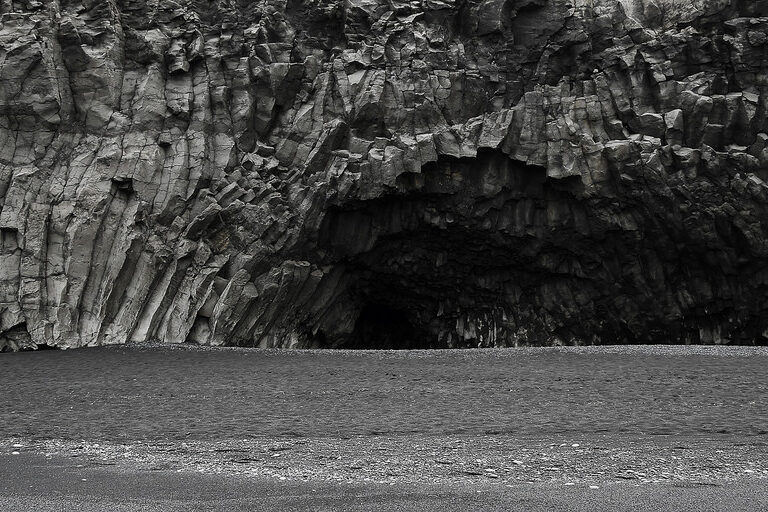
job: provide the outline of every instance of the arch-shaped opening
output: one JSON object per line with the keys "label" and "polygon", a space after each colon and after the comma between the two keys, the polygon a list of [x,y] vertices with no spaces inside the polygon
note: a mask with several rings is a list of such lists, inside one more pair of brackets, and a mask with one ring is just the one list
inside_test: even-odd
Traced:
{"label": "arch-shaped opening", "polygon": [[318,239],[323,264],[333,266],[319,296],[333,299],[314,307],[309,332],[323,332],[312,341],[322,346],[353,349],[383,349],[489,347],[528,344],[552,345],[563,344],[703,342],[763,343],[766,322],[758,309],[729,296],[715,303],[694,302],[682,309],[673,290],[686,289],[692,298],[708,287],[716,288],[720,262],[734,261],[731,254],[744,254],[750,245],[739,229],[724,217],[709,224],[709,232],[717,232],[723,243],[722,253],[704,245],[705,238],[680,238],[687,217],[671,215],[668,196],[643,195],[633,180],[623,178],[600,186],[614,189],[618,197],[643,198],[614,200],[590,194],[579,175],[555,180],[546,169],[511,159],[500,150],[485,150],[473,158],[440,157],[417,172],[401,174],[390,192],[372,199],[352,201],[327,211]]}

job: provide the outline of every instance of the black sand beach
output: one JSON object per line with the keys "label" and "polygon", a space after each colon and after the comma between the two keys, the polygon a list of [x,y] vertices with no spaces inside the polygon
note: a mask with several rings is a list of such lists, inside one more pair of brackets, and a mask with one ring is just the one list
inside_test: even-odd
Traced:
{"label": "black sand beach", "polygon": [[544,483],[523,486],[499,487],[468,485],[403,484],[391,485],[364,483],[288,482],[223,475],[180,473],[169,471],[150,472],[110,467],[75,468],[71,459],[28,456],[0,456],[0,497],[5,512],[99,512],[107,510],[119,512],[256,511],[372,511],[391,512],[417,510],[427,512],[463,511],[538,512],[558,510],[599,512],[620,511],[656,512],[685,510],[707,512],[748,512],[768,509],[768,492],[763,479],[707,485],[677,483],[634,484],[628,482],[609,484],[597,489]]}
{"label": "black sand beach", "polygon": [[0,421],[4,426],[0,447],[0,480],[7,510],[339,510],[759,510],[765,508],[768,471],[768,348],[625,347],[393,352],[279,351],[131,346],[59,352],[4,354],[0,359],[4,381],[12,383],[0,400]]}

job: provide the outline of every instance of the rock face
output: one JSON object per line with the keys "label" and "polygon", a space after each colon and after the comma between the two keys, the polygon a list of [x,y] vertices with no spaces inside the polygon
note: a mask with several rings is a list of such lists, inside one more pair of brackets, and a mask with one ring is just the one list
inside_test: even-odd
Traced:
{"label": "rock face", "polygon": [[1,0],[0,43],[0,348],[13,350],[43,346],[71,347],[150,341],[278,347],[446,347],[656,342],[765,343],[768,329],[768,0],[233,0]]}

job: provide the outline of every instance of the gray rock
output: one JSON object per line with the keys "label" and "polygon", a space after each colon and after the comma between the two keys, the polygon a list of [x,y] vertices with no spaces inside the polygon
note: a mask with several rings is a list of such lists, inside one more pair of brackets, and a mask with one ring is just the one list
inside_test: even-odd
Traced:
{"label": "gray rock", "polygon": [[0,17],[0,351],[150,341],[281,347],[450,347],[653,342],[764,343],[768,325],[768,144],[766,52],[768,3],[695,0],[687,7],[643,0],[399,1],[372,0],[221,2],[76,1],[1,3]]}

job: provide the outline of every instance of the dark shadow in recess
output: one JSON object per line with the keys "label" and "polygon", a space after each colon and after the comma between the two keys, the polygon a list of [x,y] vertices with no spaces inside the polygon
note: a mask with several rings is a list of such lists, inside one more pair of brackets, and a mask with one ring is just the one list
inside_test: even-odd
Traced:
{"label": "dark shadow in recess", "polygon": [[427,334],[413,325],[405,312],[384,304],[374,303],[368,303],[363,308],[356,322],[355,330],[347,343],[337,348],[344,349],[377,350],[398,349],[407,349],[426,348]]}

